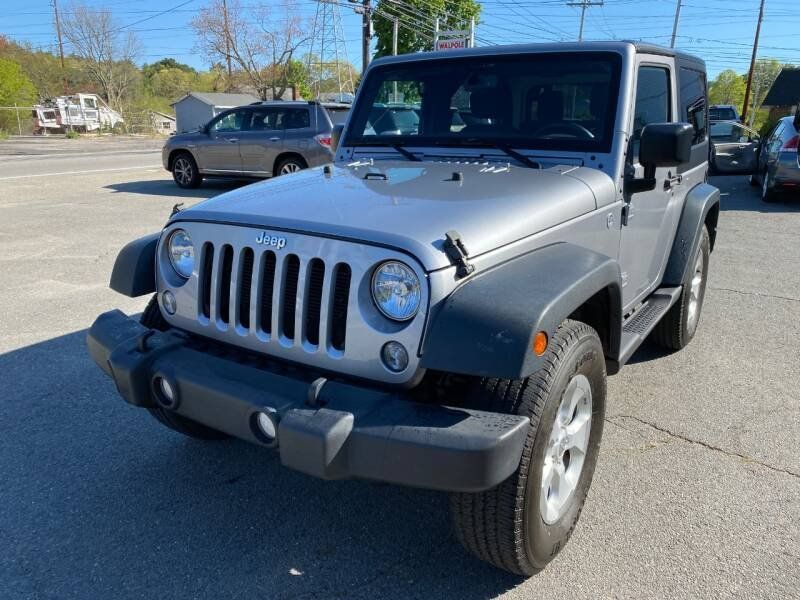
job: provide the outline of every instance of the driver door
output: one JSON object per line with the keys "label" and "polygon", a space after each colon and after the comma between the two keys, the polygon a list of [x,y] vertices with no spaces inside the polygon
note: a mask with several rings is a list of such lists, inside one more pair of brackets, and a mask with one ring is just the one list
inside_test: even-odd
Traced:
{"label": "driver door", "polygon": [[239,173],[242,169],[242,163],[239,146],[242,131],[246,114],[246,109],[234,109],[217,116],[208,126],[208,138],[198,145],[198,156],[199,168],[205,172],[228,173]]}
{"label": "driver door", "polygon": [[755,131],[739,123],[730,121],[723,121],[710,124],[710,139],[712,146],[712,165],[719,174],[749,174],[755,172],[757,165],[760,146],[760,138]]}
{"label": "driver door", "polygon": [[[649,292],[654,286],[658,277],[664,252],[662,239],[665,231],[664,222],[674,196],[673,187],[680,184],[673,177],[675,168],[658,167],[655,173],[656,185],[653,190],[626,194],[620,243],[620,263],[622,270],[622,283],[623,307],[629,307]],[[643,176],[644,168],[639,162],[639,140],[644,126],[653,123],[671,122],[675,110],[671,91],[674,87],[670,65],[648,64],[639,65],[637,76],[637,91],[633,119],[633,135],[631,139],[626,168],[638,178]]]}

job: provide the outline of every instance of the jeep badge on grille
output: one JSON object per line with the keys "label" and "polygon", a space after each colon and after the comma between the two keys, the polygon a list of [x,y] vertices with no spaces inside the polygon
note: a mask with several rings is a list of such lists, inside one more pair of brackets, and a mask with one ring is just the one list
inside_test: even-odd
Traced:
{"label": "jeep badge on grille", "polygon": [[263,230],[256,239],[256,243],[274,247],[279,250],[286,246],[286,238],[282,237],[272,236]]}

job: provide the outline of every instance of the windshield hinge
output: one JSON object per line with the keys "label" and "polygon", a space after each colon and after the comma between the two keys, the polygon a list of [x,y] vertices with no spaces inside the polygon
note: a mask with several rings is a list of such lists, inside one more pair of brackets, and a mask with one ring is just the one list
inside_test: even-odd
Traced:
{"label": "windshield hinge", "polygon": [[460,235],[457,231],[451,230],[445,234],[444,250],[451,263],[456,266],[456,274],[458,278],[463,278],[475,271],[475,267],[467,261],[468,252],[461,239]]}

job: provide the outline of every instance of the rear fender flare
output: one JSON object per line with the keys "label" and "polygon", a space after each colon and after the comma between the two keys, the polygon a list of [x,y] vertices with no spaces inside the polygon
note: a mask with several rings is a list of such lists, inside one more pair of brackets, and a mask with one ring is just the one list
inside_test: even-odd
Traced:
{"label": "rear fender flare", "polygon": [[681,285],[687,282],[687,278],[691,267],[690,263],[697,251],[703,225],[708,225],[711,248],[713,250],[717,229],[717,225],[720,206],[720,193],[718,189],[706,183],[696,185],[687,195],[665,271],[662,285],[669,286]]}

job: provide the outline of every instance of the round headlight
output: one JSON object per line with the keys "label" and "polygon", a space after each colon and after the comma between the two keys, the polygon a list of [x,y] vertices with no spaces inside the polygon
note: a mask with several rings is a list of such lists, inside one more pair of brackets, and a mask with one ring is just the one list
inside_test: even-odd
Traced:
{"label": "round headlight", "polygon": [[171,264],[175,271],[183,278],[189,278],[193,270],[195,257],[194,248],[190,236],[183,229],[176,229],[170,236],[168,242],[168,251]]}
{"label": "round headlight", "polygon": [[372,293],[374,301],[381,312],[388,318],[398,321],[405,321],[413,318],[419,309],[421,298],[421,288],[419,278],[407,265],[396,261],[388,261],[378,266],[373,274],[372,283]]}

